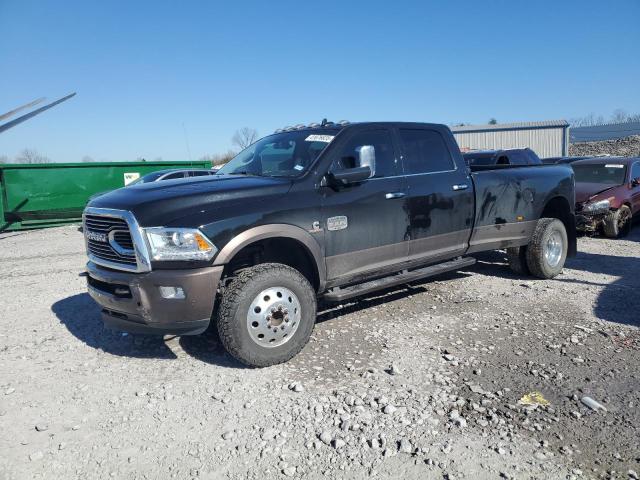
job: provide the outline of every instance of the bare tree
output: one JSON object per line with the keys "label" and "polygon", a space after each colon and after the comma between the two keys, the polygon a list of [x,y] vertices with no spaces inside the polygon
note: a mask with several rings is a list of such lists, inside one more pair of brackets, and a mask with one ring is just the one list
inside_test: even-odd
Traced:
{"label": "bare tree", "polygon": [[232,138],[232,144],[236,146],[242,150],[254,143],[258,139],[258,134],[257,130],[248,127],[244,127],[236,131]]}
{"label": "bare tree", "polygon": [[208,154],[200,158],[201,161],[210,161],[213,166],[216,166],[225,164],[234,157],[236,156],[236,151],[230,150],[224,153],[214,154]]}
{"label": "bare tree", "polygon": [[629,115],[625,110],[621,109],[615,109],[611,117],[611,123],[624,123],[628,121]]}
{"label": "bare tree", "polygon": [[84,163],[89,163],[94,162],[94,159],[90,156],[87,155],[83,156],[81,161]]}
{"label": "bare tree", "polygon": [[51,160],[47,157],[40,154],[34,149],[24,149],[15,159],[16,163],[34,164],[41,163],[51,163]]}
{"label": "bare tree", "polygon": [[583,127],[601,125],[605,123],[604,117],[600,114],[597,118],[592,112],[586,116],[572,119],[569,122],[572,127]]}
{"label": "bare tree", "polygon": [[609,123],[619,123],[640,122],[640,114],[628,114],[624,109],[616,109],[607,121],[602,115],[596,116],[592,113],[584,117],[581,117],[570,120],[569,122],[572,127],[582,127],[603,125]]}

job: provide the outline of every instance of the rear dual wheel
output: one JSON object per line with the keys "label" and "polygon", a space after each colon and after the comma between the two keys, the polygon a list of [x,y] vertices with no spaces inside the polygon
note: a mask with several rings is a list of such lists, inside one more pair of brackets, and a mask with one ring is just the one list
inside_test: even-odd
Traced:
{"label": "rear dual wheel", "polygon": [[568,239],[566,230],[564,225],[560,220],[551,218],[541,218],[537,223],[528,246],[515,247],[507,249],[507,255],[510,267],[516,273],[520,275],[530,274],[543,279],[551,279],[561,273],[566,259],[568,247]]}

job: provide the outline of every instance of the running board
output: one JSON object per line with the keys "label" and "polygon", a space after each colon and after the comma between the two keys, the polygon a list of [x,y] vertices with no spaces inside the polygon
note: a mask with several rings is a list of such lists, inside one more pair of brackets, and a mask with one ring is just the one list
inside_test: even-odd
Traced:
{"label": "running board", "polygon": [[351,298],[394,286],[409,283],[418,280],[438,275],[447,272],[461,269],[472,265],[476,263],[476,259],[469,257],[463,258],[461,257],[456,259],[415,270],[403,272],[375,280],[343,288],[337,287],[324,294],[322,298],[327,301],[338,302]]}

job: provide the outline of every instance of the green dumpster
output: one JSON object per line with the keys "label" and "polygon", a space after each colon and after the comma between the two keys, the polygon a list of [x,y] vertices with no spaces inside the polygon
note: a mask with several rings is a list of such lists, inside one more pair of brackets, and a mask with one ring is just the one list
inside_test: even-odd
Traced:
{"label": "green dumpster", "polygon": [[211,163],[207,161],[186,162],[182,161],[170,162],[108,162],[29,164],[0,164],[0,231],[47,227],[80,221],[83,210],[90,196],[122,187],[141,176],[154,171],[171,168],[211,168]]}

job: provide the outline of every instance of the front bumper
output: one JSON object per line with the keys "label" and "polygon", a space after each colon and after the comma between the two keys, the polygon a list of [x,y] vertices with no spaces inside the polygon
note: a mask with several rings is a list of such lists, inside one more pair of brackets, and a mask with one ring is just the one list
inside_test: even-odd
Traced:
{"label": "front bumper", "polygon": [[598,231],[604,220],[608,212],[601,212],[593,214],[576,213],[576,227],[577,231],[588,233],[593,233]]}
{"label": "front bumper", "polygon": [[[207,329],[212,315],[216,293],[223,270],[223,266],[178,270],[156,270],[145,273],[134,273],[112,270],[101,267],[92,262],[87,262],[87,278],[89,295],[101,306],[102,319],[108,328],[135,333],[190,335],[201,333]],[[184,298],[164,298],[159,287],[180,287],[184,293]]]}

